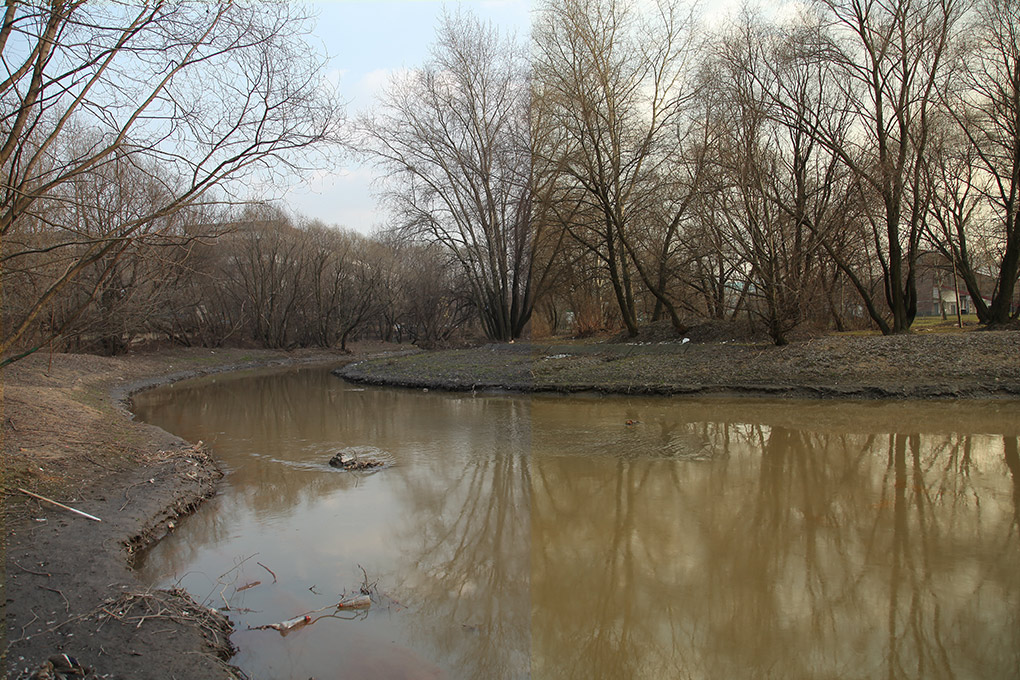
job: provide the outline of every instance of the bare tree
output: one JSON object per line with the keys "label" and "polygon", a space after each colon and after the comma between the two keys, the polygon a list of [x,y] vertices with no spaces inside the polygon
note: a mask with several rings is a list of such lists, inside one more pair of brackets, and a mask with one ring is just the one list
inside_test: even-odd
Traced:
{"label": "bare tree", "polygon": [[242,310],[247,334],[263,347],[288,349],[300,344],[300,316],[312,291],[306,286],[307,265],[298,230],[292,225],[289,219],[276,210],[263,206],[251,209],[235,233],[221,246],[229,249],[217,278],[230,290],[234,306]]}
{"label": "bare tree", "polygon": [[[958,90],[950,103],[950,107],[972,147],[974,165],[991,179],[983,192],[997,223],[995,239],[999,251],[998,277],[988,306],[980,293],[971,292],[980,320],[990,323],[1004,323],[1020,314],[1020,305],[1013,309],[1015,293],[1020,272],[1020,6],[1009,0],[985,0],[980,4],[975,43]],[[970,272],[980,265],[971,261],[961,243],[956,253],[963,272]]]}
{"label": "bare tree", "polygon": [[339,344],[341,350],[346,351],[349,339],[366,326],[378,309],[378,290],[383,280],[379,262],[381,245],[355,233],[347,232],[318,223],[305,226],[299,236],[303,249],[302,258],[307,264],[302,287],[307,291],[307,304],[301,324],[307,335],[305,343],[329,348]]}
{"label": "bare tree", "polygon": [[[56,0],[45,3],[7,2],[0,31],[0,99],[3,103],[0,119],[0,222],[4,267],[24,268],[20,262],[46,251],[61,265],[15,318],[6,318],[0,342],[0,353],[6,354],[21,340],[55,297],[87,268],[115,256],[147,226],[207,196],[217,185],[231,191],[229,180],[265,181],[277,169],[297,160],[296,152],[336,137],[341,117],[336,97],[322,87],[321,61],[302,40],[308,20],[288,3],[262,4],[189,2],[159,3],[125,1],[90,3],[80,0]],[[128,163],[143,172],[159,167],[160,201],[97,234],[82,235],[74,229],[78,222],[74,194],[65,187],[113,162]],[[7,242],[8,234],[30,228],[47,233],[38,243]],[[8,362],[38,349],[38,344],[4,360]]]}
{"label": "bare tree", "polygon": [[[930,156],[926,164],[925,175],[932,199],[929,205],[930,217],[927,227],[928,240],[950,265],[954,287],[958,276],[962,279],[973,302],[980,322],[988,322],[989,317],[979,277],[979,270],[989,264],[985,245],[989,240],[981,228],[981,210],[987,205],[982,196],[987,195],[988,177],[982,172],[975,150],[959,127],[943,116],[935,132]],[[960,306],[957,299],[958,322],[962,322]]]}
{"label": "bare tree", "polygon": [[845,203],[839,199],[846,192],[846,178],[840,174],[838,158],[816,142],[802,125],[780,125],[768,92],[785,91],[784,112],[805,121],[821,105],[825,70],[789,58],[788,38],[747,13],[741,23],[722,41],[718,63],[721,81],[720,108],[728,113],[724,126],[729,132],[718,146],[718,160],[724,184],[713,196],[719,207],[714,213],[728,224],[727,236],[748,267],[747,289],[757,303],[754,307],[777,345],[787,344],[787,333],[804,321],[818,296],[823,250],[818,239],[842,224],[839,215],[845,213]]}
{"label": "bare tree", "polygon": [[882,270],[882,284],[892,323],[873,299],[870,282],[839,253],[829,252],[857,289],[876,325],[885,333],[907,332],[916,313],[915,261],[927,211],[922,165],[929,145],[929,123],[949,61],[950,44],[964,8],[964,0],[814,0],[822,18],[822,31],[802,30],[801,59],[827,66],[826,80],[838,96],[824,98],[817,110],[804,112],[784,89],[773,99],[787,125],[801,129],[848,168],[857,179],[872,234],[874,254]]}
{"label": "bare tree", "polygon": [[535,244],[528,109],[527,55],[524,46],[475,18],[461,14],[443,17],[430,61],[391,85],[382,100],[379,114],[365,124],[369,151],[393,174],[385,192],[403,234],[417,240],[440,244],[449,252],[464,275],[487,336],[496,340],[508,341],[521,336],[532,313],[535,296],[533,257]]}
{"label": "bare tree", "polygon": [[[672,219],[667,217],[663,236],[649,240],[645,249],[653,251],[659,260],[647,265],[635,236],[635,220],[649,198],[657,194],[655,179],[677,176],[670,164],[676,161],[676,130],[684,127],[683,113],[694,92],[687,88],[687,66],[692,50],[692,17],[676,2],[662,0],[644,12],[621,0],[549,0],[542,5],[535,31],[535,79],[540,103],[548,109],[547,122],[559,130],[562,138],[554,150],[563,198],[582,207],[571,211],[572,219],[565,224],[571,235],[600,260],[610,279],[623,323],[631,336],[637,333],[634,271],[679,328],[683,328],[672,299],[666,292],[662,253],[668,253],[673,243]],[[675,207],[675,214],[684,214],[687,202],[681,196]],[[549,149],[537,149],[538,155],[549,154]]]}
{"label": "bare tree", "polygon": [[472,307],[459,269],[451,264],[449,256],[446,251],[436,244],[413,244],[403,252],[399,277],[396,283],[401,299],[400,318],[400,329],[412,342],[420,347],[431,349],[449,343],[457,334],[474,327],[471,320],[477,316]]}

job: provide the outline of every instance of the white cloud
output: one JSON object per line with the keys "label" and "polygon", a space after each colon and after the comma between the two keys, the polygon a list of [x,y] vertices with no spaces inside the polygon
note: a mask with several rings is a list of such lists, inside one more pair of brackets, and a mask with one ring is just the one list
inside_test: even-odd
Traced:
{"label": "white cloud", "polygon": [[394,69],[392,68],[376,69],[364,74],[357,84],[357,89],[364,96],[366,105],[371,106],[375,104],[380,94],[396,79],[402,78],[411,72],[411,69],[403,67]]}
{"label": "white cloud", "polygon": [[362,165],[336,170],[320,170],[311,174],[306,181],[291,187],[284,199],[289,209],[305,217],[320,220],[325,223],[345,227],[364,233],[369,233],[376,229],[385,217],[378,207],[373,191],[373,183],[377,177],[371,166]]}

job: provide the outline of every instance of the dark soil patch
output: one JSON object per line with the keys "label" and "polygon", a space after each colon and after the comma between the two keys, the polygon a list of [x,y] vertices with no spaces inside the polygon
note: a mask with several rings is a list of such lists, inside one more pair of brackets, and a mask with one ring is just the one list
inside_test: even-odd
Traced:
{"label": "dark soil patch", "polygon": [[490,345],[479,348],[357,362],[338,371],[338,375],[355,382],[453,390],[505,389],[519,391],[594,391],[612,393],[685,395],[734,395],[865,399],[888,398],[939,398],[1020,397],[1020,333],[999,331],[982,333],[933,333],[892,336],[830,336],[795,342],[781,348],[768,343],[704,342],[637,344],[538,344]]}
{"label": "dark soil patch", "polygon": [[1016,331],[1020,331],[1020,318],[1016,319],[1012,319],[1002,324],[995,324],[990,326],[982,327],[982,330],[997,331],[1001,330],[1005,331],[1009,330]]}
{"label": "dark soil patch", "polygon": [[[219,473],[205,452],[169,451],[164,462],[109,477],[96,488],[70,499],[68,503],[104,520],[99,524],[50,507],[34,507],[36,517],[9,533],[6,549],[7,646],[6,659],[7,678],[26,678],[46,657],[63,652],[94,668],[100,677],[135,678],[213,678],[234,677],[225,661],[233,654],[227,637],[230,627],[224,616],[201,607],[181,591],[149,591],[138,583],[128,565],[131,552],[163,536],[180,515],[190,512],[199,500],[213,493]],[[137,610],[127,605],[136,600],[147,604]]]}

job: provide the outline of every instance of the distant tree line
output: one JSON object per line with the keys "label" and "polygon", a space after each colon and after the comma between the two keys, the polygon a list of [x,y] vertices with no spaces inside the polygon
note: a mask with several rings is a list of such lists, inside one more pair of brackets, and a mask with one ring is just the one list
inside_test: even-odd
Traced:
{"label": "distant tree line", "polygon": [[[9,362],[44,347],[119,353],[138,340],[165,340],[183,344],[345,347],[353,338],[372,337],[433,347],[474,335],[507,342],[533,332],[639,331],[641,324],[661,321],[681,332],[702,320],[751,319],[780,345],[798,328],[872,326],[886,333],[908,332],[918,312],[920,255],[938,252],[962,281],[982,323],[1003,324],[1017,318],[1016,290],[1020,264],[1020,6],[1007,0],[814,0],[782,18],[748,9],[721,27],[709,29],[689,4],[671,0],[541,0],[528,38],[506,35],[464,13],[444,17],[429,61],[393,80],[373,113],[348,124],[337,96],[322,86],[324,62],[304,42],[308,19],[293,5],[57,1],[7,4],[0,33],[0,172],[0,283],[3,287],[1,361]],[[388,171],[383,196],[393,224],[372,237],[301,219],[256,199],[286,171],[332,160],[310,155],[340,145],[368,155]]]}

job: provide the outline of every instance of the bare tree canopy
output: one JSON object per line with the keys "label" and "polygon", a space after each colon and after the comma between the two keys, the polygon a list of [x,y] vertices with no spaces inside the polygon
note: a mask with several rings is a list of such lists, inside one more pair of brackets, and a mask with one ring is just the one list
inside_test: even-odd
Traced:
{"label": "bare tree canopy", "polygon": [[[373,109],[349,130],[322,55],[308,42],[312,18],[292,2],[15,1],[5,3],[0,35],[0,284],[3,288],[0,366],[46,346],[113,353],[158,337],[185,344],[252,343],[271,347],[344,346],[366,334],[430,347],[480,339],[511,341],[527,334],[616,332],[678,335],[701,321],[744,322],[783,345],[797,333],[872,328],[888,333],[909,332],[916,316],[976,313],[982,324],[1010,324],[1020,317],[1020,8],[1010,0],[808,0],[794,13],[746,9],[712,31],[688,0],[540,0],[529,37],[510,36],[466,13],[445,14],[425,62],[394,76]],[[303,219],[271,201],[302,169],[328,170],[333,149],[363,150],[385,172],[381,193],[392,228],[367,238]]]}
{"label": "bare tree canopy", "polygon": [[368,149],[382,166],[392,171],[385,195],[395,214],[400,232],[407,237],[441,244],[468,280],[471,297],[489,338],[505,341],[520,337],[531,315],[535,293],[532,267],[535,243],[532,215],[532,190],[528,114],[527,51],[523,45],[468,15],[447,15],[439,28],[431,59],[424,66],[391,83],[374,118],[364,124]]}
{"label": "bare tree canopy", "polygon": [[822,31],[804,31],[799,59],[825,63],[824,84],[838,95],[822,99],[818,111],[805,111],[789,103],[797,100],[784,90],[774,100],[785,112],[784,122],[809,134],[815,142],[837,157],[857,178],[866,216],[873,238],[874,256],[882,270],[884,296],[893,321],[889,322],[872,298],[866,277],[855,271],[847,261],[835,260],[854,282],[875,324],[885,333],[907,332],[917,312],[915,267],[926,211],[926,197],[922,184],[923,165],[930,139],[930,122],[949,63],[950,45],[965,7],[964,0],[894,0],[890,2],[861,2],[857,0],[814,0],[822,22]]}
{"label": "bare tree canopy", "polygon": [[634,297],[634,271],[668,313],[677,329],[683,329],[673,300],[666,292],[662,266],[646,265],[639,252],[638,224],[641,216],[664,208],[647,203],[665,199],[664,193],[674,194],[674,206],[665,208],[665,238],[649,239],[660,263],[665,263],[676,233],[674,217],[687,211],[689,197],[699,184],[699,171],[688,172],[677,197],[677,185],[664,189],[683,164],[679,152],[689,121],[684,119],[695,91],[689,86],[692,70],[694,24],[692,14],[678,2],[663,0],[642,11],[636,4],[618,0],[550,0],[541,6],[535,28],[535,74],[538,102],[548,122],[558,130],[555,146],[538,149],[539,155],[546,154],[561,175],[559,200],[578,204],[565,224],[571,235],[598,257],[611,281],[622,320],[631,335],[636,334],[638,320]]}
{"label": "bare tree canopy", "polygon": [[[976,270],[989,266],[967,248],[967,236],[963,221],[957,220],[958,227],[946,240],[959,264],[980,318],[989,323],[1004,323],[1009,321],[1014,294],[1020,275],[1020,6],[1011,0],[984,0],[978,3],[972,48],[965,53],[958,84],[948,92],[948,107],[969,143],[963,156],[968,164],[969,181],[961,189],[972,189],[987,201],[993,225],[988,236],[996,255],[998,274],[993,291],[981,291],[977,285]],[[990,293],[991,301],[988,305],[983,298],[985,292]],[[948,188],[944,183],[939,189],[948,193]]]}
{"label": "bare tree canopy", "polygon": [[[44,3],[7,2],[1,30],[0,131],[0,233],[3,239],[4,271],[34,269],[47,281],[18,318],[5,318],[0,353],[16,343],[56,294],[91,264],[119,253],[143,229],[204,197],[216,185],[230,192],[230,179],[266,185],[280,169],[300,161],[300,151],[338,138],[343,112],[334,93],[323,87],[322,60],[301,39],[308,29],[307,17],[288,3],[130,2],[89,3],[82,0],[60,0]],[[149,177],[149,198],[119,220],[105,220],[84,231],[74,185],[114,164]],[[34,245],[25,234],[47,233],[44,244]],[[53,256],[39,261],[40,250]]]}

